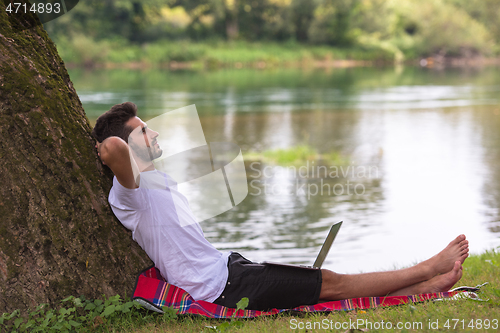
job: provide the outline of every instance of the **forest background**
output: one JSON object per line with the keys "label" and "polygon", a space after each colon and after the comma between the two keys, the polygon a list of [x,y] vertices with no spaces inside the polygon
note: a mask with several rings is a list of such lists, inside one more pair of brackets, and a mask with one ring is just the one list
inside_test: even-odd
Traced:
{"label": "forest background", "polygon": [[496,0],[142,0],[89,0],[81,2],[67,14],[43,25],[57,45],[60,54],[68,66],[153,66],[176,63],[189,63],[193,66],[246,66],[250,64],[287,64],[307,61],[354,60],[398,63],[426,58],[438,59],[474,59],[497,58],[500,52],[500,1]]}

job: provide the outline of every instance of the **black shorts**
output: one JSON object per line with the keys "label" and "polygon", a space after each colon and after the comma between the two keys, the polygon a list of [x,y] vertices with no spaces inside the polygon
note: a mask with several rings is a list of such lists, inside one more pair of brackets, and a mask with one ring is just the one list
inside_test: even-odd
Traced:
{"label": "black shorts", "polygon": [[233,253],[229,256],[228,267],[229,272],[227,284],[223,292],[213,303],[236,309],[236,303],[240,301],[243,297],[248,297],[249,303],[247,309],[256,310],[266,310],[274,308],[283,309],[293,308],[302,305],[310,305],[318,303],[321,289],[322,277],[320,269],[309,269],[297,267],[291,267],[270,265],[254,263],[246,259],[238,253]]}

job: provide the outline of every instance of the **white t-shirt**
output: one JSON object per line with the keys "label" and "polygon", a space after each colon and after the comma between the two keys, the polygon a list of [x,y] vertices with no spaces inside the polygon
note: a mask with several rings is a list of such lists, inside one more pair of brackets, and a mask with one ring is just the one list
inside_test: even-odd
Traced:
{"label": "white t-shirt", "polygon": [[[140,187],[136,189],[129,189],[122,186],[115,177],[109,196],[109,201],[114,213],[124,226],[132,231],[132,237],[145,251],[167,281],[187,291],[195,299],[211,302],[218,298],[224,289],[228,276],[227,262],[230,252],[224,253],[219,251],[205,239],[203,232],[192,213],[187,200],[177,189],[176,183],[167,175],[156,170],[141,173]],[[162,186],[147,186],[154,183]]]}

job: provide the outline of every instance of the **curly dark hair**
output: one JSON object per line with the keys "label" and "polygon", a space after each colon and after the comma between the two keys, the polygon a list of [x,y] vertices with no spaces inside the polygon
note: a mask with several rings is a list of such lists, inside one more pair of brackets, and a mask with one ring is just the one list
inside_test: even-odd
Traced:
{"label": "curly dark hair", "polygon": [[115,105],[99,117],[92,132],[92,136],[102,143],[107,138],[111,136],[117,136],[128,142],[128,137],[133,129],[125,124],[129,121],[129,120],[137,115],[137,106],[131,102],[127,102]]}

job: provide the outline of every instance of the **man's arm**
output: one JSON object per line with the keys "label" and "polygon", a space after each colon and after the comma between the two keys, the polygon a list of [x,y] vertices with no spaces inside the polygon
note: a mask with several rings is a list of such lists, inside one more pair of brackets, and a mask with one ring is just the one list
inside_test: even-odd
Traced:
{"label": "man's arm", "polygon": [[118,182],[123,186],[130,189],[133,189],[138,187],[134,177],[132,162],[135,164],[135,161],[131,160],[129,148],[128,144],[122,139],[118,137],[110,137],[99,143],[95,144],[102,162],[109,167],[117,178]]}

